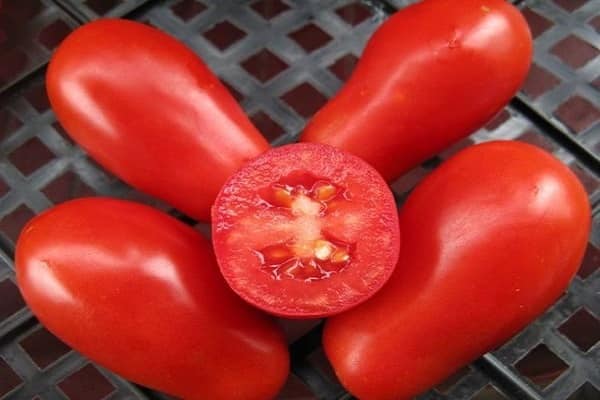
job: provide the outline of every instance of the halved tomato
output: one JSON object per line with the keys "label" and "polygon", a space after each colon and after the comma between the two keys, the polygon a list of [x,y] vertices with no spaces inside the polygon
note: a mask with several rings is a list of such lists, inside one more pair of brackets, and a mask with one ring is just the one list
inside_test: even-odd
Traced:
{"label": "halved tomato", "polygon": [[326,145],[305,143],[288,145],[271,150],[252,161],[231,177],[219,194],[212,211],[213,225],[213,242],[221,271],[231,287],[248,302],[272,314],[294,318],[315,318],[336,314],[357,305],[371,296],[384,284],[392,273],[399,254],[400,236],[396,205],[391,192],[383,179],[376,170],[358,157]]}

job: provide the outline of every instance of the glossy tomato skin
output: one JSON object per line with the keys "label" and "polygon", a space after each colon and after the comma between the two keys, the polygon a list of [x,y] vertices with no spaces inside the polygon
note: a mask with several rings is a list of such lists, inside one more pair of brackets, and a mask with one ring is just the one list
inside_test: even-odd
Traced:
{"label": "glossy tomato skin", "polygon": [[89,23],[76,30],[59,46],[50,63],[47,74],[47,90],[52,107],[64,128],[91,156],[107,169],[138,189],[164,200],[194,218],[208,221],[212,203],[224,181],[246,161],[268,149],[268,144],[251,123],[235,100],[217,78],[195,54],[173,38],[153,28],[137,22],[107,19]]}
{"label": "glossy tomato skin", "polygon": [[[389,187],[376,170],[358,157],[327,145],[311,143],[296,143],[272,149],[248,163],[228,180],[219,194],[213,208],[212,240],[221,272],[232,289],[251,304],[277,316],[299,319],[320,318],[341,313],[366,300],[384,285],[391,275],[398,259],[400,240],[396,203]],[[273,204],[269,193],[288,187],[290,202]],[[319,201],[316,193],[324,193],[310,188],[328,188],[336,193],[324,196],[329,200]],[[261,264],[274,250],[285,254],[269,265]],[[348,263],[330,261],[342,254],[347,257]]]}
{"label": "glossy tomato skin", "polygon": [[503,0],[425,0],[400,11],[387,20],[375,33],[368,43],[358,64],[350,79],[335,97],[321,109],[309,123],[301,137],[302,141],[326,143],[355,154],[371,164],[388,180],[392,180],[477,129],[499,112],[520,87],[528,71],[532,54],[532,40],[526,21],[515,7]]}
{"label": "glossy tomato skin", "polygon": [[220,274],[208,241],[191,228],[176,220],[149,207],[129,202],[103,198],[88,198],[64,203],[34,218],[24,229],[17,243],[16,256],[17,279],[24,298],[34,313],[47,328],[71,346],[98,363],[135,382],[187,399],[268,399],[274,397],[287,378],[289,365],[287,348],[281,332],[268,318],[243,302],[227,287]]}
{"label": "glossy tomato skin", "polygon": [[439,382],[464,365],[504,342],[538,316],[560,296],[579,267],[586,246],[590,225],[590,207],[583,187],[571,171],[552,156],[533,146],[516,142],[491,142],[465,149],[440,166],[412,192],[400,213],[400,224],[403,240],[399,261],[394,273],[382,290],[362,305],[328,321],[324,333],[324,348],[339,378],[352,393],[363,400],[409,399]]}

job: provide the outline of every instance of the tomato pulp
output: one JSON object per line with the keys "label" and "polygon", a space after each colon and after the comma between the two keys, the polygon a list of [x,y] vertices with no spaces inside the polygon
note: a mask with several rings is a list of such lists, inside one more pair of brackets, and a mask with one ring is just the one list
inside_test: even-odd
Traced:
{"label": "tomato pulp", "polygon": [[425,0],[401,10],[384,22],[369,41],[351,78],[333,98],[311,119],[300,140],[329,144],[359,156],[372,165],[388,180],[394,179],[479,128],[500,111],[516,92],[526,77],[532,58],[532,40],[527,23],[517,8],[504,0]]}
{"label": "tomato pulp", "polygon": [[212,203],[225,180],[243,164],[269,148],[268,143],[254,127],[241,108],[220,81],[194,53],[172,37],[144,24],[123,20],[105,19],[89,23],[77,29],[62,42],[51,59],[47,74],[47,90],[52,107],[58,119],[70,136],[104,167],[134,187],[163,200],[195,219],[208,220]]}
{"label": "tomato pulp", "polygon": [[413,190],[400,212],[400,223],[403,239],[398,265],[389,281],[375,296],[354,309],[328,320],[324,332],[324,349],[342,383],[356,396],[365,400],[402,400],[411,398],[438,383],[464,365],[504,342],[538,316],[560,296],[579,267],[586,247],[590,226],[590,206],[584,189],[574,174],[562,163],[538,148],[518,142],[492,142],[467,148],[445,162]]}
{"label": "tomato pulp", "polygon": [[293,144],[271,150],[246,165],[227,182],[218,196],[212,211],[213,225],[213,244],[222,273],[233,290],[250,303],[271,313],[281,316],[299,318],[321,317],[338,313],[352,307],[368,298],[387,281],[398,258],[400,239],[396,207],[393,196],[385,182],[373,168],[357,157],[329,146],[317,144]]}
{"label": "tomato pulp", "polygon": [[227,286],[219,272],[209,242],[190,227],[152,208],[131,202],[102,198],[88,198],[64,203],[37,216],[24,228],[16,247],[16,269],[19,286],[28,305],[43,324],[66,343],[98,363],[131,380],[185,399],[262,400],[274,398],[288,376],[289,363],[287,347],[282,334],[273,321],[238,298]]}

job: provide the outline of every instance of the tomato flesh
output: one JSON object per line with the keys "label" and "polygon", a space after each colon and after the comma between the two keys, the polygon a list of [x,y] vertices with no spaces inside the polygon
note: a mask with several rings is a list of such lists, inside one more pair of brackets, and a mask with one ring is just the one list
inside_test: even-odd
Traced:
{"label": "tomato flesh", "polygon": [[219,194],[213,208],[213,243],[222,273],[234,291],[250,303],[276,315],[299,318],[321,317],[338,313],[367,299],[388,280],[398,256],[400,237],[394,198],[384,180],[374,169],[359,158],[329,146],[317,144],[294,144],[271,150],[248,164],[229,180]]}

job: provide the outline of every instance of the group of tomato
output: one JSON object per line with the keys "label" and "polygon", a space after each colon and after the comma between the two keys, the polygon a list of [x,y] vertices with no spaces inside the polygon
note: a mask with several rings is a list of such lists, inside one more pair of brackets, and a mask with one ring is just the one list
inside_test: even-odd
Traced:
{"label": "group of tomato", "polygon": [[298,143],[271,149],[224,87],[195,54],[169,36],[143,24],[122,20],[99,20],[77,29],[58,48],[48,68],[47,87],[52,107],[67,132],[98,162],[133,186],[167,202],[192,217],[212,223],[212,245],[189,226],[150,207],[121,200],[102,198],[77,199],[57,206],[34,218],[23,230],[16,247],[17,280],[28,305],[47,328],[83,354],[128,379],[186,399],[264,400],[275,397],[289,374],[289,358],[285,340],[274,320],[262,311],[285,318],[328,318],[324,329],[323,347],[344,387],[363,400],[408,399],[439,382],[465,364],[511,337],[547,308],[564,290],[581,262],[590,225],[590,210],[585,190],[567,167],[540,149],[518,142],[492,142],[467,148],[441,165],[414,189],[399,213],[387,183],[477,129],[497,113],[517,91],[529,69],[532,47],[530,33],[520,12],[504,0],[426,0],[396,13],[375,32],[349,82],[308,124]]}

